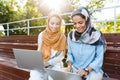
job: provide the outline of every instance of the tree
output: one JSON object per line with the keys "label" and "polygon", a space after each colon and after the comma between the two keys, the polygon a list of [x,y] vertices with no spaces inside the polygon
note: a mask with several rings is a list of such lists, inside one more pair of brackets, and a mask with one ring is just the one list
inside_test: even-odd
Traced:
{"label": "tree", "polygon": [[[34,18],[38,18],[43,16],[46,15],[46,14],[42,9],[46,10],[44,11],[49,11],[49,9],[48,8],[46,9],[45,7],[41,6],[41,4],[43,0],[27,0],[26,4],[22,9],[20,6],[16,1],[17,0],[7,0],[9,1],[5,0],[7,1],[0,1],[0,8],[1,6],[0,17],[4,20],[0,20],[1,23],[16,21],[21,20]],[[61,7],[61,9],[64,11],[61,11],[61,13],[70,12],[74,10],[75,9],[79,8],[82,3],[79,2],[83,0],[63,0],[64,3],[68,5],[66,5]],[[100,8],[104,6],[103,0],[93,0],[89,1],[91,0],[87,0],[85,1],[89,3],[85,6],[88,7],[90,9],[96,8]],[[37,19],[39,20],[30,21],[30,27],[38,26],[42,26],[46,24],[46,23],[45,19]],[[12,24],[9,25],[10,29],[17,28],[22,28],[28,26],[27,23],[27,21],[24,21],[24,22]],[[20,30],[12,30],[10,31],[10,35],[25,34],[27,34],[27,29],[22,29]],[[35,35],[39,33],[40,32],[46,28],[44,27],[40,27],[42,28],[32,29],[30,31],[30,35]],[[65,23],[70,23],[71,21],[70,14],[68,17],[68,15],[66,16],[62,16],[65,21]],[[71,25],[66,25],[66,31],[65,29],[66,33],[67,34],[72,28],[73,30],[73,26]],[[15,11],[15,6],[18,9],[16,10]],[[5,30],[6,29],[6,25],[4,25]],[[47,14],[48,15],[49,12]]]}
{"label": "tree", "polygon": [[0,16],[1,20],[0,18],[0,23],[4,23],[12,21],[13,19],[14,14],[16,14],[16,11],[15,13],[13,5],[17,3],[14,2],[14,0],[7,0],[9,1],[5,0],[0,0],[0,9],[1,7],[0,12]]}
{"label": "tree", "polygon": [[[36,0],[27,0],[27,2],[23,9],[21,7],[16,1],[17,0],[7,0],[9,1],[5,0],[6,1],[2,0],[4,1],[0,1],[0,8],[1,6],[0,13],[0,18],[1,16],[0,23],[2,23],[11,22],[21,20],[35,18],[41,17],[43,15],[39,12],[38,11],[37,7],[34,1]],[[21,23],[10,24],[9,27],[10,29],[17,28],[22,28],[27,26],[27,22],[19,22]],[[19,30],[11,30],[9,31],[9,35],[14,35],[23,34],[27,34],[27,29],[23,29]],[[34,26],[41,25],[45,24],[45,20],[38,20],[36,21],[30,21],[30,26]],[[31,33],[32,34],[38,33],[39,29],[38,31],[34,31],[32,28]],[[7,25],[3,25],[5,29],[7,29]],[[6,30],[5,33],[7,33]]]}
{"label": "tree", "polygon": [[[0,18],[0,23],[4,23],[9,22],[16,20],[17,19],[13,16],[15,16],[17,12],[15,10],[15,6],[18,6],[16,2],[14,1],[16,0],[1,0],[0,3],[0,9],[1,7],[0,12],[0,16],[1,20]],[[5,25],[3,25],[6,30],[7,28],[7,26]],[[5,31],[5,33],[6,33],[6,32]]]}

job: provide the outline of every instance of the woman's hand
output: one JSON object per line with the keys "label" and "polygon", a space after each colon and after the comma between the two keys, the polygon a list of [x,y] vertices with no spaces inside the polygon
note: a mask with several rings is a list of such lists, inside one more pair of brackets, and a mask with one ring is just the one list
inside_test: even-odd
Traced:
{"label": "woman's hand", "polygon": [[72,70],[72,66],[68,66],[66,70],[66,72],[71,72]]}
{"label": "woman's hand", "polygon": [[66,70],[67,72],[71,72],[72,70],[72,63],[73,62],[69,61],[67,62],[68,66]]}
{"label": "woman's hand", "polygon": [[86,70],[82,69],[78,69],[76,73],[80,75],[82,77],[88,75],[88,72]]}
{"label": "woman's hand", "polygon": [[47,67],[49,66],[49,63],[48,62],[44,62],[44,66]]}

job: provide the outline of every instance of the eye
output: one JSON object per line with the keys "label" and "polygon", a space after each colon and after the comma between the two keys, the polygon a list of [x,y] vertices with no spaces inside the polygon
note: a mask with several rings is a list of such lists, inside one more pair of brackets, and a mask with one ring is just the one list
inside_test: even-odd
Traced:
{"label": "eye", "polygon": [[84,23],[80,21],[80,22],[77,23],[82,24]]}
{"label": "eye", "polygon": [[54,25],[54,23],[52,22],[49,24]]}
{"label": "eye", "polygon": [[73,23],[73,25],[79,24],[83,24],[83,22],[79,21],[81,22]]}
{"label": "eye", "polygon": [[60,25],[60,23],[56,23],[56,25]]}

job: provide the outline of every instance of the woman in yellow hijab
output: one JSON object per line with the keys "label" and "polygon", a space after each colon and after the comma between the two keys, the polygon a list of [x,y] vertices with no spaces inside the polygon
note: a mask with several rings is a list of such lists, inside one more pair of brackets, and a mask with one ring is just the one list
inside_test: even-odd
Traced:
{"label": "woman in yellow hijab", "polygon": [[[63,66],[63,62],[62,61],[65,55],[65,51],[67,48],[67,44],[65,35],[60,32],[60,28],[61,28],[62,21],[61,17],[57,14],[55,13],[53,13],[49,15],[47,19],[47,26],[45,30],[38,35],[38,51],[41,51],[43,58],[45,67],[49,67],[55,70],[62,70]],[[43,77],[43,75],[41,75],[41,72],[33,70],[33,71],[31,70],[30,74],[30,78],[29,80],[44,80],[40,77]],[[34,75],[35,75],[35,76],[31,76]],[[36,79],[34,78],[36,77]]]}

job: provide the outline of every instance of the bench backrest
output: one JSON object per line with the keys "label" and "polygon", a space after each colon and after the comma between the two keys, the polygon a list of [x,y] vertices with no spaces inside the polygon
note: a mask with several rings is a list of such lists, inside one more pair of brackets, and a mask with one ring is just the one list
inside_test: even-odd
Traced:
{"label": "bench backrest", "polygon": [[6,36],[0,37],[0,42],[6,42],[19,43],[37,43],[37,40],[38,36],[37,35],[33,36],[21,35],[14,35],[10,36]]}
{"label": "bench backrest", "polygon": [[[6,36],[0,37],[0,52],[5,53],[12,53],[13,55],[13,48],[17,48],[26,49],[36,50],[37,48],[37,42],[38,36],[37,35],[35,36],[19,35],[13,35],[11,36]],[[10,55],[12,54],[7,54]]]}
{"label": "bench backrest", "polygon": [[114,77],[120,79],[120,33],[107,33],[109,34],[104,34],[105,37],[107,42],[107,49],[105,55],[104,63],[103,67],[104,71],[108,73],[110,77]]}
{"label": "bench backrest", "polygon": [[116,47],[120,47],[120,33],[108,33],[104,34],[105,37],[107,42],[107,46]]}

